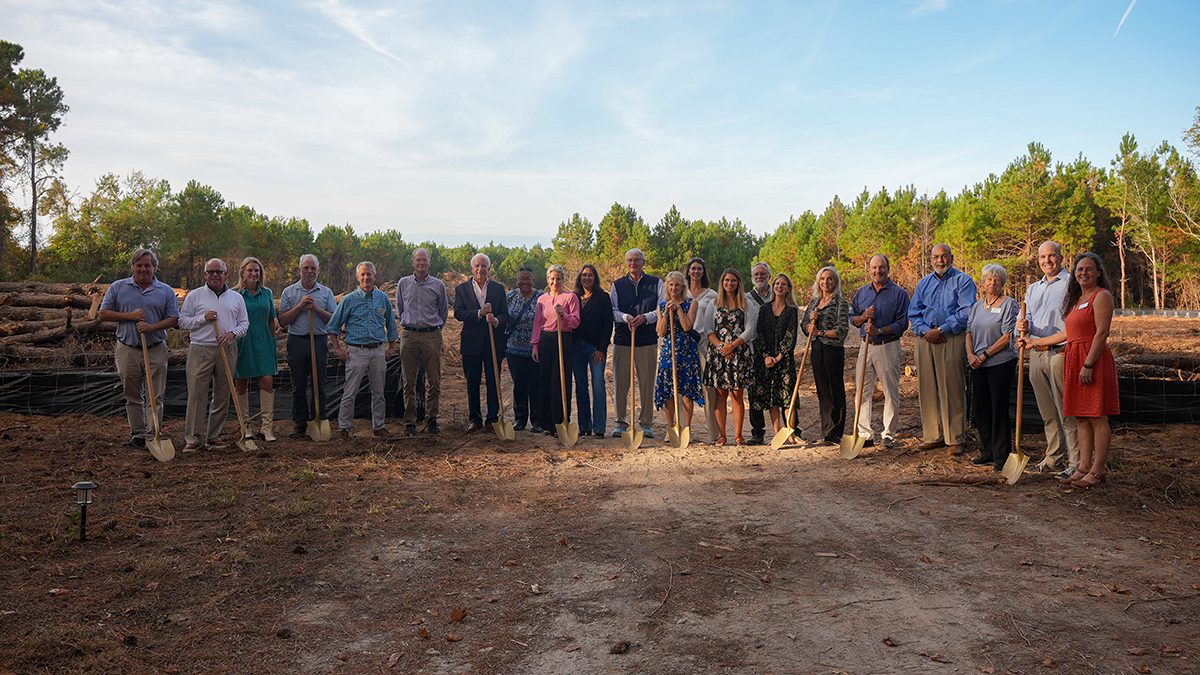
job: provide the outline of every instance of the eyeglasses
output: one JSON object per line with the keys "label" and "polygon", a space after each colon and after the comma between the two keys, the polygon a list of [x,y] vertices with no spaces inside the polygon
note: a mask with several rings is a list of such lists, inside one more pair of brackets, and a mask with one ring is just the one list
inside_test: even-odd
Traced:
{"label": "eyeglasses", "polygon": [[216,269],[218,270],[206,270],[204,274],[211,275],[222,275],[226,273],[226,270],[222,270]]}

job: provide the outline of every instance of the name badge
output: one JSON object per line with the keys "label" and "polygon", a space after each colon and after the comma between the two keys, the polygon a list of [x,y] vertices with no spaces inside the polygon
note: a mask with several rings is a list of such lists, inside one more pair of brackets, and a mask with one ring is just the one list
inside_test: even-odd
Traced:
{"label": "name badge", "polygon": [[1079,305],[1078,304],[1077,309],[1081,310],[1087,308],[1089,304],[1089,302],[1085,302]]}
{"label": "name badge", "polygon": [[993,314],[999,314],[1003,311],[1001,307],[992,307],[994,308],[989,308],[989,312]]}

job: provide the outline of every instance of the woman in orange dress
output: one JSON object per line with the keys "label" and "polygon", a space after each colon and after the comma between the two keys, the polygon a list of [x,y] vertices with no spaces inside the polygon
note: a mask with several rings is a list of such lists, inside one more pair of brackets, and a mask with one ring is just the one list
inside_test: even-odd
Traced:
{"label": "woman in orange dress", "polygon": [[1100,256],[1090,251],[1076,256],[1063,309],[1066,330],[1055,335],[1025,341],[1025,348],[1057,344],[1066,339],[1064,375],[1064,414],[1077,418],[1080,465],[1070,477],[1059,481],[1075,487],[1089,488],[1104,482],[1111,435],[1108,417],[1119,414],[1119,402],[1115,361],[1107,343],[1114,307],[1114,302]]}

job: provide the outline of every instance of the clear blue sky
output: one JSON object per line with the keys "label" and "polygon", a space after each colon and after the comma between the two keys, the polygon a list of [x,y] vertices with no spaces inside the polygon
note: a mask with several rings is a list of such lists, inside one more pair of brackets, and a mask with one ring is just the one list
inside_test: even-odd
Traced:
{"label": "clear blue sky", "polygon": [[631,205],[653,224],[674,202],[688,218],[738,218],[763,233],[803,210],[821,211],[836,192],[849,201],[861,190],[912,184],[922,191],[958,190],[1002,169],[1036,139],[1064,162],[1080,154],[1106,167],[1123,133],[1131,130],[1147,147],[1164,139],[1178,145],[1200,102],[1200,1],[1130,0],[921,0],[886,2],[362,2],[349,0],[254,2],[52,1],[0,0],[0,37],[25,46],[25,64],[57,76],[71,109],[58,137],[72,151],[65,174],[72,188],[87,193],[101,173],[140,170],[180,188],[193,178],[269,215],[306,217],[314,226],[349,223],[361,232],[394,227],[411,240],[549,242],[558,224],[577,210],[597,223],[614,200]]}

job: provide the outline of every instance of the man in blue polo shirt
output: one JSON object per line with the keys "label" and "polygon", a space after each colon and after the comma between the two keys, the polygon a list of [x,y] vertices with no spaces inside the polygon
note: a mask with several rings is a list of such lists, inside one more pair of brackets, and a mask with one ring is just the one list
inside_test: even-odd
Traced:
{"label": "man in blue polo shirt", "polygon": [[[386,408],[384,395],[387,361],[393,355],[394,343],[398,337],[397,326],[391,302],[385,293],[376,288],[376,269],[373,263],[364,261],[356,265],[356,277],[360,286],[343,297],[329,321],[328,328],[332,351],[345,361],[345,381],[338,419],[341,437],[349,440],[353,427],[354,403],[363,375],[367,375],[370,386],[373,436],[386,437],[389,433],[384,425]],[[339,340],[345,328],[345,347]]]}
{"label": "man in blue polo shirt", "polygon": [[[126,413],[131,435],[124,447],[145,447],[147,434],[152,433],[153,421],[148,421],[147,414],[157,415],[161,426],[163,393],[165,388],[169,351],[165,343],[166,331],[178,324],[179,307],[173,288],[155,278],[158,261],[156,254],[146,249],[138,249],[131,257],[132,276],[115,282],[108,287],[100,307],[99,318],[103,321],[117,321],[115,364],[122,383],[126,406]],[[148,350],[152,383],[157,401],[154,410],[150,410],[152,402],[143,396],[144,366],[141,350],[143,336]]]}
{"label": "man in blue polo shirt", "polygon": [[930,251],[933,271],[918,283],[909,307],[909,318],[912,329],[918,338],[916,350],[919,392],[923,432],[922,451],[947,446],[955,456],[964,454],[966,369],[965,334],[969,312],[977,297],[977,287],[972,278],[953,267],[953,253],[947,244],[938,244]]}
{"label": "man in blue polo shirt", "polygon": [[[882,384],[884,396],[882,444],[889,448],[894,445],[899,425],[901,346],[899,341],[908,326],[909,298],[906,291],[890,280],[890,260],[882,253],[873,256],[869,262],[868,271],[871,282],[858,289],[854,295],[849,318],[852,325],[858,327],[860,336],[863,340],[856,363],[856,382],[861,376],[863,384],[863,394],[858,415],[858,435],[866,438],[864,447],[873,447],[871,416],[873,392],[877,378]],[[868,338],[871,346],[870,351],[865,350]]]}

